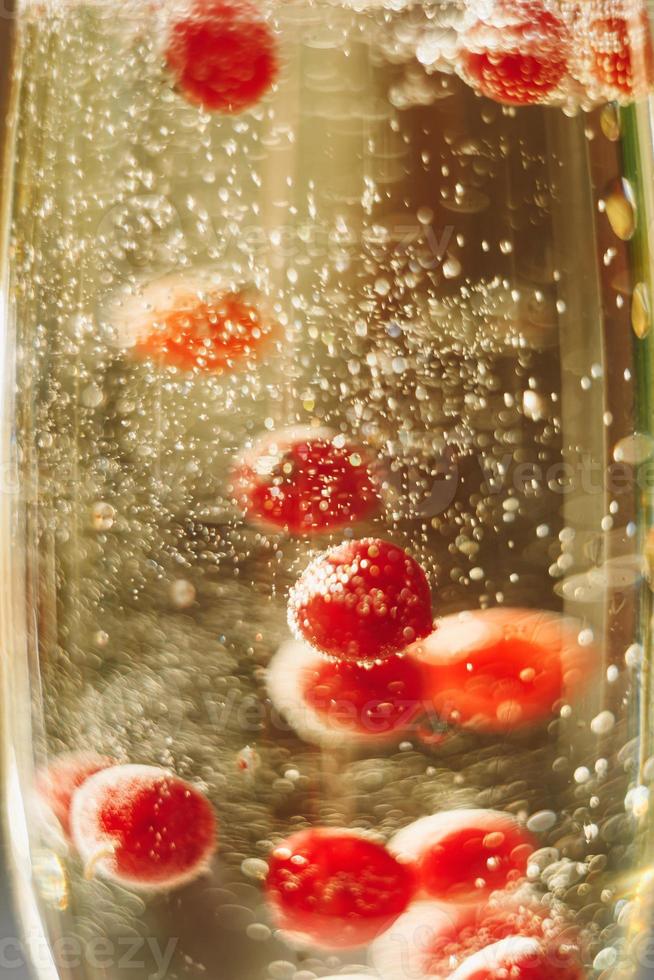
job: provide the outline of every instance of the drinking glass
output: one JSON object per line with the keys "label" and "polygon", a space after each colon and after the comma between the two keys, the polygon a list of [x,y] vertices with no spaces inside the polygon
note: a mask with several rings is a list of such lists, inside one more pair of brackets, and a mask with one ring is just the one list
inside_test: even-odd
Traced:
{"label": "drinking glass", "polygon": [[13,37],[2,224],[2,771],[9,872],[22,937],[0,944],[3,971],[26,955],[37,980],[305,980],[351,976],[376,980],[633,978],[652,960],[645,935],[653,853],[649,797],[654,771],[651,656],[653,398],[652,394],[653,54],[648,7],[630,0],[21,0],[2,18]]}

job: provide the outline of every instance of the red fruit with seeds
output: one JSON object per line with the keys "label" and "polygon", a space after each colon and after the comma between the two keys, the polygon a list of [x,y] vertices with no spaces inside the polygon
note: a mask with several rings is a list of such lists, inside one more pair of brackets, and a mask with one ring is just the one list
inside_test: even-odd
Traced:
{"label": "red fruit with seeds", "polygon": [[327,948],[354,947],[368,942],[388,928],[405,909],[414,894],[414,880],[411,870],[396,859],[382,846],[347,830],[317,828],[298,832],[277,846],[270,855],[266,892],[280,927],[304,943],[310,943]]}
{"label": "red fruit with seeds", "polygon": [[318,533],[360,521],[371,514],[379,505],[379,494],[372,477],[365,451],[326,431],[297,428],[286,430],[262,440],[243,458],[234,475],[235,496],[250,518],[294,534]]}
{"label": "red fruit with seeds", "polygon": [[535,939],[519,936],[512,936],[481,950],[464,961],[450,976],[449,980],[521,980],[582,980],[584,973],[580,963],[561,950],[544,944]]}
{"label": "red fruit with seeds", "polygon": [[588,39],[591,71],[595,79],[617,96],[633,97],[642,95],[651,90],[654,84],[654,53],[649,22],[646,11],[634,11],[629,17],[617,16],[598,17],[591,21],[588,30]]}
{"label": "red fruit with seeds", "polygon": [[90,752],[73,752],[58,756],[36,774],[36,789],[40,796],[53,812],[66,834],[70,836],[70,811],[73,794],[90,776],[115,764],[115,759]]}
{"label": "red fruit with seeds", "polygon": [[548,719],[560,698],[574,699],[588,682],[598,658],[594,645],[586,639],[578,622],[546,612],[517,609],[496,608],[462,613],[437,620],[433,634],[410,647],[410,652],[426,670],[426,692],[442,720],[481,732],[504,733]]}
{"label": "red fruit with seeds", "polygon": [[428,635],[432,624],[430,588],[425,573],[417,562],[396,545],[377,539],[367,538],[346,542],[316,558],[307,568],[291,591],[289,602],[289,623],[296,637],[305,640],[321,652],[336,659],[364,663],[370,663],[395,654],[416,639]]}
{"label": "red fruit with seeds", "polygon": [[487,97],[504,104],[527,105],[544,101],[559,85],[567,71],[570,48],[570,36],[564,23],[549,6],[537,0],[497,0],[462,35],[459,60],[462,73],[474,88]]}
{"label": "red fruit with seeds", "polygon": [[498,811],[478,809],[461,809],[421,818],[398,832],[389,844],[389,849],[400,858],[415,865],[421,890],[431,897],[441,900],[462,903],[482,901],[495,891],[516,883],[525,876],[529,857],[537,845],[535,839],[521,827],[513,817]]}
{"label": "red fruit with seeds", "polygon": [[280,648],[268,667],[268,688],[273,702],[303,738],[318,744],[340,745],[354,741],[385,740],[397,735],[410,727],[422,708],[422,673],[410,658],[394,655],[381,662],[365,667],[355,663],[328,660],[303,643],[291,641]]}
{"label": "red fruit with seeds", "polygon": [[258,8],[247,0],[196,0],[187,16],[173,23],[169,31],[165,59],[179,90],[191,102],[207,110],[230,114],[239,113],[257,103],[269,89],[275,80],[278,72],[277,47],[272,30],[261,17]]}
{"label": "red fruit with seeds", "polygon": [[100,772],[89,778],[74,795],[71,812],[72,838],[85,864],[88,878],[96,873],[127,886],[148,889],[170,889],[187,883],[206,870],[215,847],[216,823],[212,807],[204,795],[192,785],[161,768],[137,765],[120,765]]}

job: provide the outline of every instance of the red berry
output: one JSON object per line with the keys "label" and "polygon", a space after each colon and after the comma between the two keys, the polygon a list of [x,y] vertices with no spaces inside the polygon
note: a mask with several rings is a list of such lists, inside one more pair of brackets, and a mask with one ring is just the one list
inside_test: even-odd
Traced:
{"label": "red berry", "polygon": [[379,497],[363,450],[323,430],[319,432],[309,429],[290,429],[265,438],[242,460],[235,474],[236,497],[251,519],[258,520],[294,534],[315,533],[344,526],[366,518],[378,505]]}
{"label": "red berry", "polygon": [[559,698],[574,698],[587,681],[597,657],[592,645],[580,643],[580,624],[547,612],[500,608],[472,611],[446,617],[436,622],[434,632],[424,640],[415,644],[410,651],[423,665],[426,671],[426,692],[441,717],[446,721],[482,732],[505,732],[549,718]]}
{"label": "red berry", "polygon": [[391,851],[403,860],[413,862],[416,866],[420,887],[430,896],[441,900],[459,902],[478,902],[488,897],[491,893],[519,880],[525,876],[529,856],[535,848],[535,841],[511,816],[498,811],[478,809],[461,809],[422,818],[409,825],[395,835],[389,846]]}
{"label": "red berry", "polygon": [[418,563],[396,545],[377,539],[368,538],[344,543],[316,558],[307,568],[291,591],[289,602],[289,623],[297,638],[305,640],[323,653],[341,660],[370,663],[398,652],[414,640],[428,635],[432,624],[430,588],[424,572]]}
{"label": "red berry", "polygon": [[589,43],[592,73],[600,83],[620,95],[632,97],[644,94],[651,89],[654,83],[654,55],[648,17],[645,11],[641,11],[628,18],[617,16],[599,17],[592,20],[589,26]]}
{"label": "red berry", "polygon": [[464,75],[480,93],[498,102],[516,105],[526,105],[542,101],[556,89],[566,73],[570,46],[569,34],[562,20],[541,0],[496,0],[490,7],[488,13],[481,16],[463,33],[460,54],[460,64]]}
{"label": "red berry", "polygon": [[315,652],[304,643],[292,642],[283,645],[273,658],[268,669],[268,686],[273,702],[303,738],[319,744],[343,745],[353,740],[387,739],[408,728],[422,707],[422,674],[417,665],[408,658],[393,655],[380,663],[365,667],[355,663],[330,661]]}
{"label": "red berry", "polygon": [[189,16],[171,24],[165,58],[180,90],[188,100],[204,109],[232,114],[241,112],[258,102],[275,81],[278,71],[277,50],[274,36],[270,28],[260,15],[258,8],[247,0],[194,0]]}
{"label": "red berry", "polygon": [[[582,980],[581,957],[582,936],[567,914],[559,906],[542,902],[541,896],[525,885],[517,890],[497,893],[485,905],[444,905],[439,902],[416,902],[393,924],[393,928],[373,943],[370,962],[384,980],[451,980],[474,955],[506,939],[527,938],[548,955],[549,961],[571,971],[559,973],[552,969],[552,976],[560,980]],[[514,975],[499,973],[496,980],[510,980]]]}
{"label": "red berry", "polygon": [[58,756],[36,774],[36,790],[55,815],[66,834],[70,836],[70,811],[73,794],[90,776],[115,764],[115,759],[90,752],[72,752]]}
{"label": "red berry", "polygon": [[217,291],[203,299],[194,292],[176,296],[176,305],[172,308],[152,311],[146,332],[139,334],[134,350],[143,357],[150,357],[165,365],[190,371],[219,372],[231,368],[234,362],[246,357],[256,355],[260,346],[272,331],[272,325],[264,319],[256,308],[239,293]]}
{"label": "red berry", "polygon": [[281,929],[296,935],[302,941],[328,948],[351,947],[366,943],[388,928],[405,909],[413,894],[414,882],[411,870],[396,859],[382,846],[347,830],[317,828],[298,832],[277,846],[270,854],[266,890]]}
{"label": "red berry", "polygon": [[205,871],[215,847],[216,824],[212,808],[203,794],[190,784],[161,768],[138,765],[121,765],[104,770],[89,778],[74,795],[71,813],[71,827],[73,840],[87,869],[88,876],[95,872],[128,886],[152,889],[169,889],[186,883]]}
{"label": "red berry", "polygon": [[464,961],[450,976],[450,980],[507,980],[568,980],[581,980],[584,974],[580,964],[563,950],[545,945],[535,939],[521,936],[513,936],[482,949]]}

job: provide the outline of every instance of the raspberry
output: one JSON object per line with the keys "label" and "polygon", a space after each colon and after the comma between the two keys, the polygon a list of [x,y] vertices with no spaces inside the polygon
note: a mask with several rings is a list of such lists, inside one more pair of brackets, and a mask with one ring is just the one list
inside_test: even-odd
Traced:
{"label": "raspberry", "polygon": [[291,642],[282,646],[271,662],[268,673],[268,687],[274,703],[303,738],[319,744],[343,745],[353,740],[387,739],[408,728],[422,707],[422,674],[417,665],[408,658],[393,655],[380,663],[365,667],[354,663],[330,661],[316,653],[304,643]]}
{"label": "raspberry", "polygon": [[630,97],[642,95],[651,89],[654,83],[654,55],[648,18],[645,11],[641,11],[630,18],[615,16],[594,18],[589,25],[589,42],[592,73],[599,82],[618,95]]}
{"label": "raspberry", "polygon": [[440,716],[446,721],[481,732],[506,732],[550,718],[557,701],[564,697],[573,699],[587,681],[597,657],[593,647],[579,643],[579,624],[547,612],[496,608],[452,615],[436,622],[434,633],[412,646],[410,651],[423,665],[426,671],[426,692]]}
{"label": "raspberry", "polygon": [[541,102],[556,89],[567,71],[570,40],[565,24],[540,0],[497,0],[490,6],[489,13],[476,20],[463,34],[460,53],[460,65],[464,76],[482,94],[502,104],[525,105]]}
{"label": "raspberry", "polygon": [[414,640],[427,635],[432,625],[430,589],[425,573],[417,562],[395,545],[378,539],[368,538],[344,543],[316,558],[307,568],[291,591],[289,602],[289,625],[298,639],[304,639],[321,652],[340,660],[370,663],[398,652]]}
{"label": "raspberry", "polygon": [[121,765],[99,772],[84,782],[73,798],[71,813],[72,838],[86,866],[87,876],[97,872],[124,885],[147,889],[169,889],[187,883],[207,869],[209,859],[215,848],[216,824],[211,805],[199,790],[166,770],[156,767],[137,765]]}
{"label": "raspberry", "polygon": [[241,293],[215,292],[204,299],[192,293],[176,297],[176,307],[152,312],[146,332],[138,337],[134,350],[142,356],[151,358],[165,365],[189,371],[218,372],[231,368],[234,362],[257,353],[259,347],[272,331],[272,325],[264,320],[257,308],[245,299]]}
{"label": "raspberry", "polygon": [[300,939],[327,948],[352,947],[366,943],[388,928],[405,909],[414,892],[414,879],[410,869],[398,861],[382,846],[347,830],[316,828],[298,832],[277,846],[270,855],[266,891],[280,927]]}
{"label": "raspberry", "polygon": [[70,836],[70,811],[73,794],[90,776],[115,764],[115,759],[90,752],[70,752],[62,755],[54,759],[36,774],[36,790],[55,815],[66,835]]}
{"label": "raspberry", "polygon": [[230,114],[240,113],[258,102],[275,81],[278,71],[276,43],[272,32],[260,15],[256,6],[246,0],[196,0],[188,16],[172,24],[169,33],[165,59],[179,89],[188,100],[204,109]]}
{"label": "raspberry", "polygon": [[467,902],[479,902],[495,891],[524,877],[529,856],[535,848],[535,840],[521,828],[514,818],[501,812],[481,809],[461,809],[422,818],[404,828],[390,841],[389,850],[404,860],[415,863],[421,889],[430,896],[444,901]]}
{"label": "raspberry", "polygon": [[365,518],[378,506],[379,498],[364,451],[324,431],[318,433],[310,429],[290,429],[264,439],[242,460],[235,473],[235,496],[250,518],[295,534],[310,534],[345,526]]}

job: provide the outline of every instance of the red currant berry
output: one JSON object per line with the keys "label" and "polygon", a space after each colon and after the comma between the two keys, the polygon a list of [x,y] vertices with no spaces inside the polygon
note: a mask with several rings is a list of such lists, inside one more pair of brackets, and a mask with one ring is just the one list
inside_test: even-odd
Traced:
{"label": "red currant berry", "polygon": [[563,949],[545,945],[535,939],[521,936],[513,936],[482,949],[464,961],[450,976],[450,980],[499,980],[504,977],[513,980],[582,980],[584,974],[580,964],[573,955],[569,954]]}
{"label": "red currant berry", "polygon": [[298,832],[277,846],[270,855],[266,892],[281,928],[307,942],[327,948],[352,947],[366,943],[388,928],[405,909],[413,894],[414,880],[410,869],[398,861],[382,846],[347,830],[317,828]]}
{"label": "red currant berry", "polygon": [[620,16],[597,17],[591,21],[588,32],[592,74],[598,82],[619,96],[633,97],[645,94],[654,84],[654,53],[647,13],[642,10],[628,18]]}
{"label": "red currant berry", "polygon": [[90,752],[72,752],[58,756],[36,774],[36,790],[55,815],[66,834],[70,836],[70,810],[73,794],[90,776],[115,764],[115,759]]}
{"label": "red currant berry", "polygon": [[295,534],[310,534],[341,527],[365,519],[379,505],[379,497],[364,451],[327,432],[308,429],[289,429],[263,439],[243,458],[234,475],[235,496],[250,518]]}
{"label": "red currant berry", "polygon": [[567,71],[570,42],[568,31],[562,20],[540,0],[497,0],[490,7],[488,12],[472,23],[461,37],[460,64],[464,77],[482,94],[502,104],[526,105],[543,101],[556,89]]}
{"label": "red currant berry", "polygon": [[415,864],[420,887],[431,897],[461,903],[482,901],[493,892],[525,877],[529,857],[535,848],[537,842],[510,816],[498,811],[478,809],[461,809],[422,818],[404,828],[391,841],[389,849],[400,858]]}
{"label": "red currant berry", "polygon": [[158,767],[135,765],[121,765],[104,770],[89,778],[74,795],[71,812],[72,838],[85,864],[88,877],[97,872],[124,885],[147,889],[169,889],[185,884],[206,870],[215,847],[216,823],[211,805],[200,791],[178,777]]}
{"label": "red currant berry", "polygon": [[410,653],[422,663],[426,671],[426,693],[443,720],[481,732],[506,732],[548,719],[558,699],[575,697],[587,682],[597,658],[592,644],[582,642],[579,623],[546,612],[515,609],[496,608],[452,615],[437,621],[432,635],[412,646]]}
{"label": "red currant berry", "polygon": [[207,110],[231,114],[242,112],[259,101],[275,81],[278,71],[277,50],[274,35],[254,4],[246,0],[194,0],[189,16],[172,24],[169,33],[165,57],[178,88],[189,101]]}
{"label": "red currant berry", "polygon": [[410,658],[393,655],[381,662],[365,667],[355,663],[331,661],[318,654],[305,644],[292,641],[282,646],[272,659],[268,671],[268,688],[273,702],[303,738],[318,744],[341,745],[355,740],[388,739],[407,729],[419,713],[422,706],[422,673]]}

